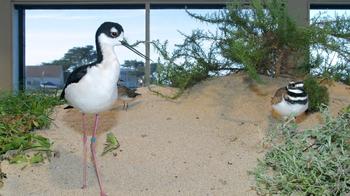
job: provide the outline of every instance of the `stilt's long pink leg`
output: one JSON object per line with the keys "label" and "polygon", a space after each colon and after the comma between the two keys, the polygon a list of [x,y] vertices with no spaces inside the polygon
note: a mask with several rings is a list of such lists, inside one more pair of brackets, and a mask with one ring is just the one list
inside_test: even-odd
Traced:
{"label": "stilt's long pink leg", "polygon": [[95,116],[95,119],[94,128],[91,140],[91,149],[93,161],[93,163],[96,173],[100,189],[100,195],[102,196],[106,196],[106,194],[104,193],[102,184],[98,169],[97,165],[96,154],[96,134],[98,122],[99,117],[97,113]]}
{"label": "stilt's long pink leg", "polygon": [[86,114],[82,113],[82,121],[83,137],[83,184],[82,189],[85,189],[87,186],[87,131],[85,121],[85,115]]}

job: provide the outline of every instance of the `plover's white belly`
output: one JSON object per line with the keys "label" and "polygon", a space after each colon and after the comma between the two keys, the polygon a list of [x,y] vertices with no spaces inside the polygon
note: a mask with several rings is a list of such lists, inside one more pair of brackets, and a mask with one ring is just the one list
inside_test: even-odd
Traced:
{"label": "plover's white belly", "polygon": [[65,98],[68,102],[70,104],[85,113],[98,113],[110,109],[117,97],[117,90],[116,86],[118,74],[107,74],[102,71],[93,68],[77,83],[73,83],[68,86],[65,90]]}
{"label": "plover's white belly", "polygon": [[121,99],[123,101],[131,101],[135,98],[132,98],[126,95],[119,95],[119,99]]}
{"label": "plover's white belly", "polygon": [[308,107],[308,103],[304,104],[306,105],[300,104],[291,104],[287,102],[283,99],[280,103],[272,105],[273,109],[281,115],[281,116],[286,117],[290,116],[294,117],[299,115],[306,111]]}

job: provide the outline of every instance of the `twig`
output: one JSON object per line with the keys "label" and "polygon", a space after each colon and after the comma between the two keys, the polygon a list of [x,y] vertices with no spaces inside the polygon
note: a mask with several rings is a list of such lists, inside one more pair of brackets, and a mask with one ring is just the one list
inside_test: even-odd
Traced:
{"label": "twig", "polygon": [[311,148],[312,147],[317,143],[315,141],[314,143],[305,148],[303,151],[304,152]]}

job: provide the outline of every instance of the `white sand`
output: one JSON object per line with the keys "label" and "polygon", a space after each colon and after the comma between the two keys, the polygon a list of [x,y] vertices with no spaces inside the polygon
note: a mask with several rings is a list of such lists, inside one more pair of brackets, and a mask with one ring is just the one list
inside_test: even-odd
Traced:
{"label": "white sand", "polygon": [[[261,143],[268,126],[277,121],[272,119],[271,112],[270,99],[276,89],[287,83],[287,80],[265,79],[267,85],[250,85],[243,74],[207,80],[193,87],[179,99],[175,101],[167,100],[153,94],[145,88],[138,90],[143,95],[129,105],[129,111],[123,111],[121,102],[116,104],[116,108],[102,114],[98,138],[97,153],[102,153],[106,132],[113,132],[117,137],[121,145],[116,156],[110,153],[102,157],[98,156],[99,165],[101,166],[102,178],[106,191],[110,196],[121,195],[256,195],[255,191],[250,188],[254,184],[253,177],[246,172],[255,168],[258,158],[263,157],[264,153]],[[81,115],[77,110],[64,110],[59,106],[53,116],[54,122],[50,129],[39,131],[43,135],[50,138],[54,143],[54,149],[60,152],[60,157],[54,158],[50,162],[26,168],[22,171],[20,166],[3,162],[2,167],[8,178],[0,192],[4,196],[37,195],[99,195],[99,188],[91,162],[88,166],[88,188],[84,190],[80,189],[82,182],[82,160]],[[330,106],[332,113],[336,114],[339,109],[350,104],[350,89],[344,85],[336,84],[330,88],[331,100]],[[301,127],[311,127],[320,122],[319,114],[308,115],[300,124]],[[92,116],[88,119],[92,122]]]}

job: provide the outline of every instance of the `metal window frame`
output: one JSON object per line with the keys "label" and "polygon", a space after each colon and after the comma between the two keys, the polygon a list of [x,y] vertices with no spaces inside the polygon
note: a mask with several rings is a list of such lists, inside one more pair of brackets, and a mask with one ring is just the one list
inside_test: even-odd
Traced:
{"label": "metal window frame", "polygon": [[[153,9],[211,9],[217,9],[225,7],[225,4],[153,4],[147,3],[143,4],[139,3],[135,4],[122,4],[114,3],[112,4],[16,4],[14,9],[18,10],[19,17],[18,30],[19,28],[18,41],[19,66],[18,68],[19,72],[19,76],[20,84],[19,89],[24,90],[25,88],[25,37],[25,11],[31,9],[59,9],[57,10],[63,9],[67,10],[72,9],[86,9],[84,10],[93,9],[145,9],[145,50],[146,56],[150,56],[150,10]],[[145,84],[147,87],[150,83],[150,60],[146,58],[145,67]]]}
{"label": "metal window frame", "polygon": [[[58,3],[52,2],[34,1],[36,2],[26,1],[13,1],[14,8],[18,11],[18,43],[17,47],[18,51],[18,66],[19,89],[24,90],[25,86],[25,20],[25,11],[29,9],[101,9],[145,9],[145,52],[148,57],[150,54],[150,10],[153,9],[219,9],[226,7],[226,1],[187,1],[186,3],[183,1],[152,1],[154,2],[146,1],[135,1],[130,3],[126,2],[106,1],[108,2],[91,1],[85,2],[67,1]],[[350,2],[342,1],[331,1],[315,0],[308,2],[308,10],[313,9],[350,9]],[[150,83],[150,60],[146,60],[145,67],[145,84],[147,87]]]}

